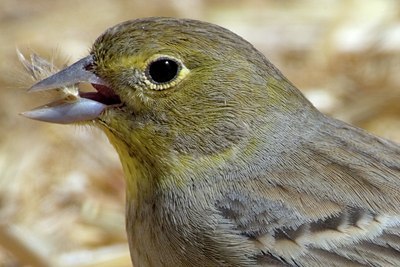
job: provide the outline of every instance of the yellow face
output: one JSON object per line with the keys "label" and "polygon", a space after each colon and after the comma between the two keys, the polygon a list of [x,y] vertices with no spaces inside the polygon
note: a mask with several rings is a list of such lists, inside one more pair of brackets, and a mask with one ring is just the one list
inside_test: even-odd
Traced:
{"label": "yellow face", "polygon": [[[96,40],[92,48],[90,55],[50,78],[34,86],[34,88],[53,88],[57,85],[84,81],[92,83],[98,92],[94,94],[80,94],[83,103],[73,104],[81,114],[86,113],[80,120],[93,122],[105,129],[111,139],[130,148],[140,154],[140,158],[147,158],[155,162],[169,164],[175,159],[185,157],[198,158],[229,153],[232,149],[254,142],[256,131],[263,127],[273,127],[274,121],[296,110],[297,106],[304,105],[304,101],[298,101],[302,96],[281,74],[269,61],[250,44],[235,34],[221,27],[200,21],[165,18],[150,18],[125,22],[109,29]],[[70,109],[71,104],[57,109],[63,111]],[[87,108],[87,102],[94,104],[95,108]],[[75,114],[67,122],[73,121]]]}
{"label": "yellow face", "polygon": [[180,153],[210,154],[228,148],[247,134],[248,127],[244,120],[251,118],[255,120],[266,107],[263,102],[268,99],[267,78],[262,70],[256,70],[257,65],[265,66],[266,59],[247,42],[230,32],[217,26],[196,21],[184,21],[173,19],[147,19],[127,22],[110,29],[97,39],[92,49],[94,62],[90,70],[109,84],[112,91],[121,99],[121,105],[113,109],[109,109],[100,116],[100,121],[109,128],[118,128],[120,124],[129,125],[129,131],[138,135],[137,140],[154,140],[154,143],[162,143],[169,146],[164,150]]}

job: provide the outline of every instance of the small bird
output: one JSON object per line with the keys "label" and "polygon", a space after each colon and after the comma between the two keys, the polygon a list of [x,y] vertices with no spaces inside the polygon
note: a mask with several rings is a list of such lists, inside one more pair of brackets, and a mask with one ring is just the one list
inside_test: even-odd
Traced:
{"label": "small bird", "polygon": [[81,92],[75,100],[62,100],[23,114],[33,119],[59,123],[83,123],[95,125],[103,130],[119,154],[126,180],[126,226],[133,266],[400,266],[400,146],[325,115],[318,111],[286,77],[248,42],[230,31],[216,25],[196,20],[154,17],[127,21],[106,30],[94,43],[88,56],[30,87],[31,92],[61,88],[82,83],[91,83],[97,92]]}

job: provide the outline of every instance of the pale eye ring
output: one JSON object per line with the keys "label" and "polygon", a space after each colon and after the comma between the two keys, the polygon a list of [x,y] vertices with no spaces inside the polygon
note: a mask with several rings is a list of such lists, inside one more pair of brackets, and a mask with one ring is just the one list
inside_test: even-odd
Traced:
{"label": "pale eye ring", "polygon": [[181,63],[176,60],[172,58],[166,57],[161,57],[154,60],[149,63],[146,69],[146,75],[149,80],[150,81],[155,84],[162,84],[169,83],[175,80],[179,73],[182,68]]}

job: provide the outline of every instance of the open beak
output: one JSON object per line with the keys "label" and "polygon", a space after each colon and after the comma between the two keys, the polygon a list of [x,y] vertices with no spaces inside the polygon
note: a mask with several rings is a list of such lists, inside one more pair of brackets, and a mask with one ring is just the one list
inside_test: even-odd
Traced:
{"label": "open beak", "polygon": [[79,96],[72,99],[67,97],[67,98],[53,102],[41,107],[22,113],[23,116],[33,119],[48,122],[65,124],[78,122],[95,120],[106,108],[112,105],[120,104],[120,99],[106,83],[92,72],[88,69],[93,65],[93,56],[89,55],[66,68],[49,77],[42,80],[32,86],[28,91],[33,92],[55,89],[64,87],[73,86],[79,83],[90,83],[98,92],[93,92],[79,93]]}

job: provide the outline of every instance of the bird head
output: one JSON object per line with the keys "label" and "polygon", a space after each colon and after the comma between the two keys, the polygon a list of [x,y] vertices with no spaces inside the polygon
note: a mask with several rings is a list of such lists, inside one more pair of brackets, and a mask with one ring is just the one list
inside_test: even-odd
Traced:
{"label": "bird head", "polygon": [[298,112],[305,107],[312,107],[301,94],[269,61],[248,42],[230,31],[212,24],[193,20],[165,18],[147,18],[124,22],[109,29],[96,40],[89,55],[56,74],[35,84],[30,90],[35,91],[46,90],[78,83],[91,83],[97,92],[81,93],[79,101],[59,104],[25,113],[30,118],[58,123],[93,122],[104,130],[118,151],[147,164],[149,168],[156,166],[162,169],[187,161],[192,162],[205,157],[219,160],[239,149],[250,146],[256,146],[257,139],[263,138],[260,132],[277,125],[278,121]]}

